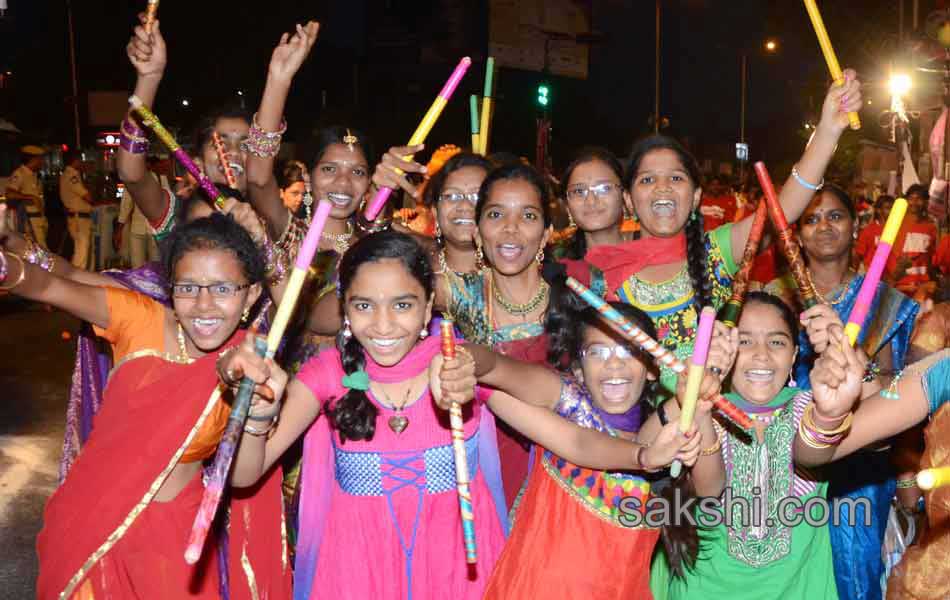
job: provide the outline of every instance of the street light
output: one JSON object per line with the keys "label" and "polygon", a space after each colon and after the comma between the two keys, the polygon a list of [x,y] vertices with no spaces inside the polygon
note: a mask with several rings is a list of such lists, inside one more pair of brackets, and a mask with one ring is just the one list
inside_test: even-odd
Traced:
{"label": "street light", "polygon": [[775,39],[770,39],[766,41],[764,46],[766,51],[771,53],[776,51],[778,48],[778,43]]}
{"label": "street light", "polygon": [[184,107],[189,107],[190,105],[190,103],[188,99],[184,99],[181,101],[181,105]]}

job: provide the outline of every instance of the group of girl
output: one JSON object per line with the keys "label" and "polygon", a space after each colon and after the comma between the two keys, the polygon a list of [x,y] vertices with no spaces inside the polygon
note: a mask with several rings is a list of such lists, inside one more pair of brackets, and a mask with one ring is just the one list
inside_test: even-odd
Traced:
{"label": "group of girl", "polygon": [[[874,380],[862,385],[868,355],[900,369],[915,310],[883,290],[859,350],[842,343],[842,321],[855,277],[840,270],[832,241],[849,246],[847,198],[816,187],[862,95],[852,72],[827,94],[818,128],[779,197],[789,221],[799,220],[810,268],[828,304],[799,316],[768,292],[750,293],[736,328],[716,323],[694,425],[683,433],[678,422],[684,380],[607,327],[595,310],[583,308],[565,287],[566,274],[582,281],[681,360],[691,356],[700,307],[724,305],[751,230],[751,218],[704,233],[700,212],[701,174],[694,158],[674,140],[657,135],[636,143],[624,167],[607,150],[585,149],[568,168],[560,191],[577,231],[563,249],[552,248],[548,184],[533,168],[460,152],[428,180],[423,196],[414,182],[426,167],[401,158],[423,147],[393,147],[376,163],[367,137],[353,127],[321,130],[310,173],[296,165],[275,176],[286,97],[320,27],[310,23],[283,37],[272,55],[260,108],[252,119],[230,111],[212,114],[196,145],[206,172],[231,197],[222,211],[165,193],[145,170],[146,135],[131,115],[124,121],[118,171],[163,245],[163,263],[136,274],[82,272],[8,230],[0,207],[5,290],[64,309],[85,321],[108,346],[111,363],[80,352],[71,400],[63,483],[49,501],[39,542],[39,598],[522,598],[539,593],[567,598],[708,598],[719,592],[736,597],[881,597],[846,593],[828,527],[782,519],[783,500],[825,498],[829,482],[814,469],[885,439],[939,412],[948,395],[950,357],[932,354],[886,387]],[[258,384],[231,473],[230,489],[199,563],[187,565],[182,555],[203,489],[203,471],[216,450],[237,384],[246,376]],[[298,316],[278,362],[256,356],[249,325],[265,329],[316,202],[332,205]],[[362,202],[384,185],[426,202],[436,223],[433,239],[381,218],[371,222],[360,217]],[[475,565],[466,563],[447,408],[462,403],[478,556]],[[658,519],[648,506],[729,495],[762,501],[761,521],[680,522],[675,505]],[[165,68],[165,47],[158,22],[149,30],[137,26],[126,50],[138,76],[134,93],[150,106]],[[726,386],[729,400],[754,418],[754,431],[744,431],[714,411],[712,400]],[[438,333],[441,318],[452,319],[459,346],[456,358],[442,358]],[[920,574],[907,568],[899,588],[918,590]],[[634,237],[621,230],[625,212],[640,222]],[[678,459],[687,474],[672,480],[665,469]],[[300,476],[286,478],[290,504],[282,500],[285,465]],[[223,156],[209,143],[213,132],[226,144]],[[735,517],[732,505],[715,505],[721,516]]]}

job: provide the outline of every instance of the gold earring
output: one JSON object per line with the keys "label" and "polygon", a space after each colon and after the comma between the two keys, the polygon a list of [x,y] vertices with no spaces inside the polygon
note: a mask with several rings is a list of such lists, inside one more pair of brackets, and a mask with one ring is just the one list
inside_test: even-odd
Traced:
{"label": "gold earring", "polygon": [[577,227],[576,223],[570,210],[568,210],[569,223],[567,227],[576,229]]}
{"label": "gold earring", "polygon": [[246,307],[242,314],[241,321],[242,323],[246,323],[248,320],[250,316],[250,307]]}
{"label": "gold earring", "polygon": [[485,267],[484,255],[481,244],[476,244],[476,254],[475,258],[476,262],[476,271],[482,271]]}
{"label": "gold earring", "polygon": [[540,250],[537,252],[535,259],[539,267],[540,267],[543,261],[545,256],[543,247],[538,249]]}

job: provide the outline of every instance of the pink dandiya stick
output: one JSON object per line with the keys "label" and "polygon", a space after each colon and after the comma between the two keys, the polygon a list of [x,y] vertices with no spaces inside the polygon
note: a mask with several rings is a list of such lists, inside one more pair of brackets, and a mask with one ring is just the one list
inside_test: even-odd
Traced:
{"label": "pink dandiya stick", "polygon": [[[192,528],[184,558],[188,564],[195,564],[199,559],[225,487],[235,452],[241,438],[255,387],[254,381],[246,377],[241,382],[228,421],[217,450],[211,472]],[[261,356],[272,358],[279,345],[300,294],[332,206],[329,201],[323,200],[319,204],[300,248],[284,294],[265,342],[258,337],[255,341],[255,351]]]}
{"label": "pink dandiya stick", "polygon": [[[703,378],[710,345],[715,317],[715,311],[711,306],[707,306],[702,309],[695,339],[693,352],[690,364],[688,368],[685,393],[683,398],[680,415],[680,431],[686,434],[693,425],[696,406],[698,402],[700,388]],[[677,459],[671,465],[670,473],[673,478],[679,477],[682,467],[682,462]]]}
{"label": "pink dandiya stick", "polygon": [[228,186],[233,189],[237,189],[236,179],[228,161],[223,142],[217,131],[212,131],[212,139],[218,159],[223,171]]}
{"label": "pink dandiya stick", "polygon": [[[471,59],[465,56],[459,63],[430,107],[410,139],[408,146],[422,144],[447,104],[465,73],[471,64]],[[366,219],[370,222],[374,221],[381,211],[393,190],[385,187],[378,190],[365,212]],[[408,161],[413,157],[411,155],[403,158]]]}
{"label": "pink dandiya stick", "polygon": [[132,112],[136,114],[143,124],[153,131],[158,138],[163,142],[179,163],[195,178],[199,185],[218,210],[223,210],[225,198],[210,179],[200,170],[191,158],[180,146],[170,132],[163,126],[159,120],[142,102],[138,97],[133,95],[128,99],[132,108]]}
{"label": "pink dandiya stick", "polygon": [[873,258],[860,288],[846,325],[844,331],[851,345],[855,345],[873,302],[874,297],[893,245],[909,205],[905,198],[897,198],[894,203],[883,230]]}
{"label": "pink dandiya stick", "polygon": [[[449,413],[451,432],[455,463],[457,486],[466,556],[466,562],[474,565],[477,561],[477,552],[474,523],[474,514],[471,494],[464,435],[464,425],[461,406],[456,402],[452,402]],[[446,359],[454,359],[456,355],[453,322],[449,320],[443,320],[440,324],[441,346],[442,355]]]}
{"label": "pink dandiya stick", "polygon": [[[674,355],[659,343],[621,315],[618,311],[592,291],[572,277],[568,277],[566,283],[568,287],[589,305],[597,310],[604,318],[606,323],[623,336],[636,344],[660,363],[678,374],[686,371],[686,366]],[[748,416],[724,397],[720,395],[713,400],[715,407],[732,421],[746,430],[752,429],[753,423]]]}

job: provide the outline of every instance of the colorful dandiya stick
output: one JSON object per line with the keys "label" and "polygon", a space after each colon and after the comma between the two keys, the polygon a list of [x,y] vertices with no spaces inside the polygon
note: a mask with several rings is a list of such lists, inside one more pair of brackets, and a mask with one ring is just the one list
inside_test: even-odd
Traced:
{"label": "colorful dandiya stick", "polygon": [[[241,382],[224,432],[215,455],[213,466],[192,529],[185,554],[185,560],[192,565],[199,560],[209,531],[228,480],[228,476],[235,452],[241,438],[255,387],[254,381],[246,377]],[[265,342],[259,338],[255,339],[255,350],[260,356],[272,358],[277,350],[301,291],[332,206],[328,200],[323,200],[318,204],[315,214],[300,248],[284,294]]]}
{"label": "colorful dandiya stick", "polygon": [[230,166],[225,148],[220,136],[217,131],[212,131],[212,141],[215,148],[216,154],[225,176],[226,181],[229,187],[236,190],[237,184],[233,171]]}
{"label": "colorful dandiya stick", "polygon": [[159,6],[159,0],[148,0],[146,14],[145,30],[147,33],[151,33],[154,23],[156,19]]}
{"label": "colorful dandiya stick", "polygon": [[844,332],[852,346],[854,346],[869,312],[879,283],[895,240],[907,211],[908,205],[906,199],[898,197],[895,201],[887,219],[880,239],[849,316]]}
{"label": "colorful dandiya stick", "polygon": [[926,469],[919,472],[916,477],[917,486],[921,489],[927,491],[931,490],[935,488],[950,485],[950,466],[943,466],[934,468]]}
{"label": "colorful dandiya stick", "polygon": [[795,281],[805,309],[811,308],[819,303],[817,295],[807,273],[797,236],[790,227],[785,216],[769,174],[763,162],[754,163],[754,168],[762,189],[769,215],[778,236],[779,242],[788,263],[791,272]]}
{"label": "colorful dandiya stick", "polygon": [[[671,352],[628,320],[608,303],[595,293],[572,277],[568,277],[566,283],[568,287],[590,306],[599,312],[607,324],[620,334],[637,345],[652,356],[657,362],[677,373],[682,373],[686,371],[686,366]],[[713,400],[715,407],[723,414],[739,426],[746,430],[750,430],[753,426],[751,418],[721,395]]]}
{"label": "colorful dandiya stick", "polygon": [[[680,431],[686,434],[693,425],[696,406],[698,402],[700,388],[703,378],[712,337],[713,327],[715,320],[715,309],[707,305],[702,309],[695,339],[693,353],[687,373],[686,388],[682,403],[680,415]],[[677,459],[671,464],[670,475],[675,478],[679,476],[683,464]]]}
{"label": "colorful dandiya stick", "polygon": [[[464,427],[461,404],[453,402],[449,410],[451,432],[455,463],[457,486],[466,556],[466,562],[474,565],[477,561],[477,553],[474,522],[474,514],[471,494],[464,435]],[[446,359],[454,359],[456,355],[453,322],[449,320],[443,320],[440,324],[441,346],[442,355]]]}
{"label": "colorful dandiya stick", "polygon": [[[413,146],[423,143],[448,102],[471,63],[470,57],[464,57],[459,63],[430,107],[410,139],[408,145]],[[378,190],[365,211],[365,217],[370,222],[375,221],[393,190],[385,187]],[[412,159],[411,155],[403,158],[407,161]]]}
{"label": "colorful dandiya stick", "polygon": [[[814,0],[804,0],[805,6],[810,18],[832,79],[839,86],[844,84],[844,78],[821,15]],[[861,123],[857,112],[849,112],[848,115],[851,129],[856,130],[861,129]]]}
{"label": "colorful dandiya stick", "polygon": [[479,154],[486,156],[488,149],[489,134],[492,109],[492,102],[494,67],[494,57],[488,56],[486,64],[486,71],[482,102],[481,119],[481,124],[479,132]]}
{"label": "colorful dandiya stick", "polygon": [[170,132],[163,126],[159,120],[142,102],[138,97],[133,95],[128,99],[133,111],[146,127],[152,130],[155,134],[166,146],[183,168],[196,179],[199,185],[218,210],[223,210],[225,198],[210,179],[200,170],[191,158],[180,146]]}
{"label": "colorful dandiya stick", "polygon": [[470,125],[472,144],[472,152],[477,154],[480,150],[479,122],[478,103],[477,95],[473,94],[470,97]]}
{"label": "colorful dandiya stick", "polygon": [[720,313],[719,320],[729,327],[735,327],[740,316],[748,286],[749,277],[755,261],[767,218],[767,209],[765,201],[760,201],[755,212],[748,240],[744,249],[743,258],[740,268],[733,279],[732,294]]}

